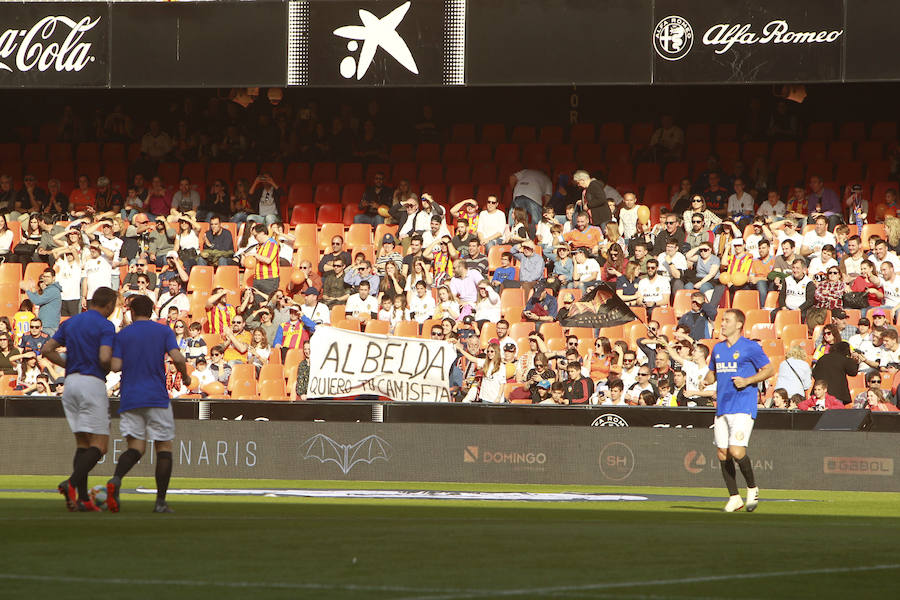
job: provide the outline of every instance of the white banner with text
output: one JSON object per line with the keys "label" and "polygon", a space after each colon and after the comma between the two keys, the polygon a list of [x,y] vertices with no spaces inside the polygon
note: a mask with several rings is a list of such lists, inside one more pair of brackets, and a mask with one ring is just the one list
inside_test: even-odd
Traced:
{"label": "white banner with text", "polygon": [[307,394],[309,398],[323,398],[371,395],[383,396],[396,401],[431,402],[449,402],[449,372],[457,353],[449,343],[441,341],[361,333],[320,325],[311,339],[310,376]]}

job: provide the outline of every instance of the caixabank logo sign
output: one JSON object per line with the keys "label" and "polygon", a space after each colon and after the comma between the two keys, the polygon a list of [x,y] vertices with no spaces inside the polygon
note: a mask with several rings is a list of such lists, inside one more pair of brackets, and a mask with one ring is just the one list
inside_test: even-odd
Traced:
{"label": "caixabank logo sign", "polygon": [[656,15],[650,37],[655,53],[653,80],[657,82],[780,82],[840,79],[844,32],[843,0],[820,0],[812,11],[807,3],[786,3],[780,0],[738,0],[726,3],[716,3],[705,0],[657,0],[655,4]]}
{"label": "caixabank logo sign", "polygon": [[444,1],[428,0],[351,0],[344,2],[312,1],[309,5],[309,82],[319,85],[441,85],[447,43],[445,10]]}

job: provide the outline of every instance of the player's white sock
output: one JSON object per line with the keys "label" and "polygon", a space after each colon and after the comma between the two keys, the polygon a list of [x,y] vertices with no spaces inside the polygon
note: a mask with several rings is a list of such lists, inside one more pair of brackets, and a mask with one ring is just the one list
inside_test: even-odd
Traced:
{"label": "player's white sock", "polygon": [[729,499],[724,508],[724,512],[734,512],[739,510],[744,507],[744,503],[740,495],[731,495]]}
{"label": "player's white sock", "polygon": [[759,490],[758,485],[757,487],[747,488],[747,497],[746,508],[747,512],[752,512],[758,507]]}

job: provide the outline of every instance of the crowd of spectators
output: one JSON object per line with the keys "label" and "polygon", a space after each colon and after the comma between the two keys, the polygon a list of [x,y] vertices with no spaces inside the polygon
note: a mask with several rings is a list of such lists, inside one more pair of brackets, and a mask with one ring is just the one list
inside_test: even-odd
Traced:
{"label": "crowd of spectators", "polygon": [[[309,339],[320,325],[447,340],[459,350],[450,374],[454,401],[702,407],[715,402],[715,388],[704,384],[721,306],[741,307],[747,315],[746,336],[762,341],[779,368],[777,377],[759,386],[762,407],[811,410],[852,406],[896,411],[894,375],[900,367],[900,348],[894,317],[900,303],[900,220],[888,215],[881,230],[864,232],[864,224],[875,222],[859,186],[848,186],[841,195],[815,173],[783,192],[747,174],[724,172],[713,154],[699,177],[681,180],[667,205],[648,207],[637,190],[617,190],[600,171],[575,170],[554,179],[541,169],[520,168],[509,174],[508,193],[463,199],[451,207],[403,180],[392,186],[385,172],[376,172],[360,195],[353,227],[369,228],[369,249],[348,243],[349,228],[339,228],[324,250],[284,221],[288,214],[286,184],[263,169],[250,180],[213,179],[205,190],[186,177],[166,182],[157,170],[161,161],[386,160],[387,148],[377,141],[378,107],[370,103],[363,119],[345,112],[324,123],[313,103],[294,113],[275,109],[243,125],[233,104],[212,115],[186,104],[164,119],[149,121],[125,186],[83,175],[71,184],[24,173],[20,185],[8,174],[0,175],[0,256],[9,268],[25,267],[17,313],[0,319],[0,367],[18,394],[59,394],[62,372],[40,356],[40,346],[64,318],[83,310],[94,289],[109,285],[120,292],[120,303],[111,318],[119,329],[130,322],[129,298],[141,293],[156,302],[155,317],[171,326],[195,373],[189,390],[172,367],[167,381],[173,395],[261,394],[264,381],[277,381],[272,397],[307,398]],[[560,326],[581,297],[601,284],[609,285],[640,318],[626,327],[595,330]],[[685,136],[667,115],[643,152],[662,164],[680,160]],[[133,123],[118,106],[94,132],[104,142],[136,140]],[[65,114],[58,128],[62,141],[86,134]],[[420,141],[435,138],[428,110],[414,129]],[[114,394],[118,383],[112,373],[107,385]]]}

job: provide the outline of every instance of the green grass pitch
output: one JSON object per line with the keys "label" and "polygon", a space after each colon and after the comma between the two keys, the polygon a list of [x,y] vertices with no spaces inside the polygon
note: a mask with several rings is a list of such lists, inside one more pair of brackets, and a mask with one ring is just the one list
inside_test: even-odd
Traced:
{"label": "green grass pitch", "polygon": [[[99,597],[220,599],[273,598],[447,600],[509,598],[645,598],[649,599],[892,598],[900,596],[900,494],[763,490],[763,499],[802,499],[816,502],[762,502],[757,513],[720,513],[726,497],[722,489],[388,483],[184,479],[174,478],[172,488],[323,488],[553,491],[714,496],[717,502],[679,501],[536,503],[403,500],[169,496],[176,515],[151,514],[152,495],[124,493],[121,513],[69,514],[59,494],[0,492],[0,532],[5,558],[0,567],[0,598]],[[0,476],[0,490],[54,489],[61,478]],[[126,491],[139,486],[154,487],[152,479],[126,479]]]}

